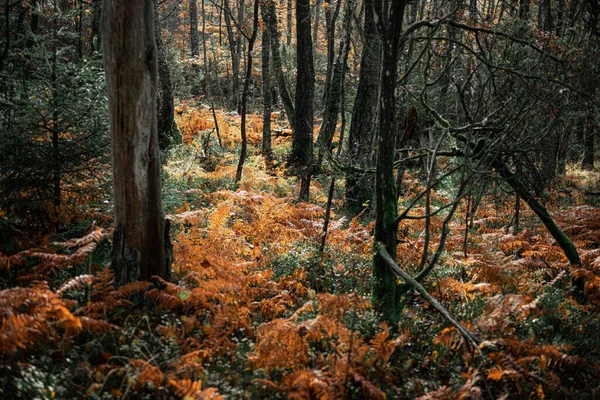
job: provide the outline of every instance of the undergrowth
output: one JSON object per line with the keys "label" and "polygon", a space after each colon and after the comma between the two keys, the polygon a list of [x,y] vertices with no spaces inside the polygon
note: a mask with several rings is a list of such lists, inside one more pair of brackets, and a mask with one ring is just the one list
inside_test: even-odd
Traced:
{"label": "undergrowth", "polygon": [[[287,398],[362,399],[407,398],[435,399],[522,398],[592,398],[599,395],[600,357],[597,344],[600,338],[600,210],[575,199],[568,209],[553,208],[553,215],[578,247],[584,263],[581,268],[571,268],[564,255],[527,209],[522,208],[522,227],[515,235],[509,229],[514,199],[483,196],[465,242],[465,220],[456,217],[438,267],[425,282],[426,288],[483,341],[477,352],[467,346],[460,335],[418,295],[408,295],[399,326],[387,326],[373,308],[369,298],[373,226],[367,218],[344,216],[340,198],[335,199],[325,252],[318,252],[325,212],[326,190],[317,184],[312,187],[311,203],[297,203],[297,180],[285,176],[283,162],[268,167],[256,147],[260,141],[260,118],[250,117],[250,143],[253,147],[240,184],[234,182],[238,125],[237,117],[218,113],[223,148],[219,148],[210,111],[183,104],[176,110],[185,145],[171,149],[164,166],[164,202],[174,230],[174,281],[135,282],[115,289],[109,264],[109,228],[92,225],[75,237],[39,240],[33,247],[0,256],[2,274],[0,344],[0,397],[16,399],[49,398],[142,398],[152,399]],[[404,220],[399,230],[398,264],[415,273],[424,244],[423,220]],[[578,303],[571,292],[570,278],[586,277],[585,302]],[[409,174],[405,200],[415,196],[422,182]],[[432,217],[432,238],[439,237],[444,216]],[[289,145],[289,137],[275,138],[276,153]],[[561,192],[555,192],[547,204],[564,204]],[[432,201],[443,201],[449,190],[432,193]],[[467,213],[462,204],[456,215]]]}

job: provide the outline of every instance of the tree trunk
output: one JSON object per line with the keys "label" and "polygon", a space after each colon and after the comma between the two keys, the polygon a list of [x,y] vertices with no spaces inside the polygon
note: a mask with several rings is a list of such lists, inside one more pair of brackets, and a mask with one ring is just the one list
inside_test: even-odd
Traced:
{"label": "tree trunk", "polygon": [[541,0],[539,8],[540,17],[539,26],[542,31],[550,33],[554,30],[553,24],[551,4],[551,0]]}
{"label": "tree trunk", "polygon": [[592,170],[594,167],[594,146],[596,129],[595,124],[593,117],[590,114],[587,118],[587,120],[584,141],[584,156],[582,162],[582,169]]}
{"label": "tree trunk", "polygon": [[287,0],[287,23],[286,40],[287,46],[290,47],[292,42],[292,35],[293,29],[292,25],[293,17],[292,19],[293,13],[293,4],[292,0]]}
{"label": "tree trunk", "polygon": [[569,261],[572,265],[577,266],[581,265],[581,260],[575,246],[554,221],[545,207],[528,191],[515,174],[514,174],[503,164],[499,160],[495,160],[492,165],[500,175],[511,187],[528,205],[540,219],[561,248]]}
{"label": "tree trunk", "polygon": [[54,107],[52,121],[52,134],[53,174],[53,199],[54,213],[52,222],[54,230],[58,230],[60,223],[61,193],[61,165],[59,143],[59,136],[60,130],[59,125],[58,104],[57,75],[58,33],[58,11],[55,3],[54,5],[53,28],[53,42],[52,65],[51,79],[52,85],[52,107]]}
{"label": "tree trunk", "polygon": [[[382,47],[381,40],[377,32],[376,27],[373,8],[374,0],[365,0],[364,40],[363,51],[361,58],[359,81],[353,109],[348,141],[348,157],[352,166],[358,169],[365,169],[373,166],[373,144],[377,127],[377,110],[379,99],[379,84],[381,65],[381,53]],[[362,209],[364,204],[373,199],[373,175],[368,173],[349,169],[346,176],[345,208],[354,215]]]}
{"label": "tree trunk", "polygon": [[530,17],[530,0],[520,0],[519,9],[519,18],[524,21],[529,21]]}
{"label": "tree trunk", "polygon": [[248,41],[248,50],[246,72],[242,94],[241,103],[241,140],[242,138],[240,157],[236,173],[236,182],[240,181],[242,177],[243,166],[245,161],[247,150],[246,120],[247,108],[247,100],[252,71],[253,55],[253,51],[258,31],[259,9],[259,0],[254,0],[253,28],[251,36]]}
{"label": "tree trunk", "polygon": [[317,0],[315,4],[315,18],[313,26],[313,57],[316,58],[317,54],[318,39],[318,35],[320,24],[321,6],[322,0]]}
{"label": "tree trunk", "polygon": [[469,8],[471,20],[473,24],[477,24],[478,22],[478,11],[477,0],[470,0],[470,4]]}
{"label": "tree trunk", "polygon": [[92,20],[91,24],[90,47],[90,55],[93,55],[94,53],[99,51],[102,45],[101,38],[101,24],[102,4],[102,0],[92,0]]}
{"label": "tree trunk", "polygon": [[119,286],[138,279],[147,280],[155,275],[169,280],[170,274],[168,224],[165,220],[161,200],[161,189],[156,110],[157,66],[157,54],[154,36],[154,11],[152,2],[143,0],[103,0],[103,50],[111,124],[114,186],[114,232],[112,258],[112,267],[115,272],[115,283]]}
{"label": "tree trunk", "polygon": [[558,0],[558,4],[556,9],[557,11],[557,15],[556,13],[557,18],[556,25],[556,36],[560,37],[562,35],[564,24],[565,1],[566,0]]}
{"label": "tree trunk", "polygon": [[29,48],[33,47],[34,43],[34,36],[37,35],[39,26],[39,17],[40,13],[38,10],[38,0],[31,0],[31,23],[30,25],[31,35],[29,35],[26,43],[26,47]]}
{"label": "tree trunk", "polygon": [[[271,127],[272,95],[271,75],[270,70],[271,34],[270,29],[264,29],[262,32],[262,80],[263,102],[263,122],[262,145],[262,155],[269,161],[273,159],[271,137]],[[263,22],[267,28],[269,25],[269,15],[268,6],[264,4],[261,5],[261,10]]]}
{"label": "tree trunk", "polygon": [[232,11],[229,5],[229,0],[224,0],[225,14],[225,20],[231,57],[232,69],[232,76],[230,90],[230,108],[236,110],[238,109],[239,97],[239,81],[240,59],[241,56],[240,49],[241,34],[235,35],[233,30],[232,15]]}
{"label": "tree trunk", "polygon": [[397,170],[395,183],[396,189],[396,193],[398,200],[403,194],[403,187],[402,189],[403,178],[407,168],[406,158],[408,158],[408,151],[404,149],[408,146],[408,144],[415,136],[418,115],[415,107],[413,105],[407,110],[402,129],[398,130],[400,135],[396,138],[396,161],[405,161],[400,163]]}
{"label": "tree trunk", "polygon": [[265,22],[270,32],[271,50],[273,57],[273,68],[278,88],[288,120],[292,129],[295,130],[295,108],[282,67],[282,58],[280,50],[281,47],[279,37],[279,33],[277,27],[277,20],[276,11],[273,2],[268,2],[265,6],[265,12],[268,14]]}
{"label": "tree trunk", "polygon": [[206,21],[205,2],[206,1],[202,0],[201,4],[202,6],[202,32],[203,54],[203,61],[205,73],[205,89],[208,100],[210,104],[213,117],[215,124],[215,128],[218,141],[220,147],[223,148],[220,132],[219,122],[217,117],[213,98],[211,84],[210,71],[207,54]]}
{"label": "tree trunk", "polygon": [[297,0],[296,5],[297,47],[297,79],[295,103],[296,114],[295,118],[296,126],[293,133],[292,150],[289,159],[289,166],[303,179],[303,183],[300,198],[307,199],[308,191],[313,150],[313,128],[314,122],[313,107],[315,84],[315,74],[312,54],[311,22],[310,11],[310,0]]}
{"label": "tree trunk", "polygon": [[[533,196],[521,182],[516,175],[511,172],[508,167],[498,160],[495,160],[492,164],[493,167],[500,175],[511,187],[519,197],[523,199],[538,217],[563,251],[570,264],[575,267],[580,267],[582,263],[576,247],[564,232],[558,226],[550,215],[546,208]],[[572,285],[574,286],[576,298],[581,299],[583,295],[585,286],[585,282],[583,278],[573,279]]]}
{"label": "tree trunk", "polygon": [[157,0],[154,0],[155,16],[154,24],[155,34],[155,39],[157,48],[158,72],[160,87],[160,91],[158,95],[158,107],[157,124],[160,149],[166,149],[168,146],[177,142],[181,142],[181,138],[176,138],[172,135],[175,131],[174,127],[175,123],[174,116],[174,102],[173,87],[169,65],[167,61],[163,42]]}
{"label": "tree trunk", "polygon": [[13,6],[10,2],[10,0],[6,0],[4,7],[4,24],[5,28],[4,47],[0,55],[0,71],[4,70],[4,64],[10,48],[11,44],[11,33],[10,14],[12,6]]}
{"label": "tree trunk", "polygon": [[[401,32],[405,5],[404,0],[397,0],[390,3],[385,0],[375,0],[375,12],[378,17],[377,27],[383,39],[383,53],[381,73],[381,96],[379,108],[379,135],[376,168],[376,208],[375,243],[383,243],[392,261],[396,261],[397,243],[397,201],[394,174],[395,142],[396,136],[394,131],[396,114],[396,77],[399,47],[399,40]],[[385,319],[394,325],[399,319],[401,310],[399,302],[400,296],[395,276],[380,252],[376,252],[373,259],[373,300],[375,307],[381,311]]]}
{"label": "tree trunk", "polygon": [[340,2],[332,0],[326,0],[328,4],[325,11],[327,46],[327,57],[325,83],[323,94],[323,104],[327,104],[327,99],[331,82],[332,75],[335,56],[335,39],[336,23],[339,12]]}
{"label": "tree trunk", "polygon": [[191,58],[199,56],[198,35],[198,23],[197,0],[189,0],[190,25],[190,40]]}
{"label": "tree trunk", "polygon": [[568,130],[563,127],[562,131],[559,136],[560,140],[557,158],[557,169],[556,174],[560,177],[564,176],[566,172],[566,168],[568,160],[568,153],[571,140],[571,129]]}
{"label": "tree trunk", "polygon": [[[320,170],[325,153],[331,154],[332,150],[332,141],[336,128],[340,109],[341,99],[350,45],[351,25],[351,21],[353,10],[353,0],[347,0],[345,5],[343,27],[343,34],[340,44],[339,52],[332,69],[332,76],[329,85],[326,89],[327,93],[323,120],[319,134],[319,150],[318,157],[315,169]],[[343,144],[339,142],[339,147]]]}

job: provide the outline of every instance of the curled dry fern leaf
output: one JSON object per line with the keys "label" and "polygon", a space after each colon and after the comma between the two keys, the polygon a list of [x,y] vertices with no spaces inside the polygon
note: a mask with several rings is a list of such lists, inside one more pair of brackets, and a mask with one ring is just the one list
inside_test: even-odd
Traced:
{"label": "curled dry fern leaf", "polygon": [[76,290],[84,285],[88,285],[92,284],[94,280],[94,276],[90,275],[80,275],[71,279],[65,283],[57,290],[57,295],[62,296],[66,292],[72,290]]}
{"label": "curled dry fern leaf", "polygon": [[69,240],[65,242],[53,242],[52,245],[56,247],[62,247],[66,249],[79,248],[88,246],[92,243],[98,243],[109,235],[109,231],[105,229],[99,227],[93,226],[92,231],[88,234],[81,238],[74,238]]}

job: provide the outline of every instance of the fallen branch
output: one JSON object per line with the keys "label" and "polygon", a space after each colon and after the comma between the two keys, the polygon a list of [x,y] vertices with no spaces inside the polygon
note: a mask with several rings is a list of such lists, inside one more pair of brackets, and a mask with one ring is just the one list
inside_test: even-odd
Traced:
{"label": "fallen branch", "polygon": [[377,247],[378,251],[391,269],[394,274],[401,278],[416,291],[442,315],[446,319],[456,328],[469,344],[479,351],[479,345],[482,340],[472,333],[455,319],[446,308],[430,295],[424,287],[416,280],[396,264],[387,251],[384,245],[378,242]]}

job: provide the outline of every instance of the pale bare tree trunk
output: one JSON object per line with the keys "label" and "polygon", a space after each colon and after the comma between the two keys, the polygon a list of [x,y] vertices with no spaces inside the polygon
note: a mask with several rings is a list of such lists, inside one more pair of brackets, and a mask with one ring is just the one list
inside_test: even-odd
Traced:
{"label": "pale bare tree trunk", "polygon": [[114,232],[112,258],[112,267],[115,272],[115,283],[119,285],[138,280],[147,280],[156,275],[166,279],[170,279],[170,259],[168,226],[162,209],[160,171],[156,108],[157,72],[157,53],[154,35],[154,12],[152,0],[103,0],[103,48],[111,126],[114,187]]}

